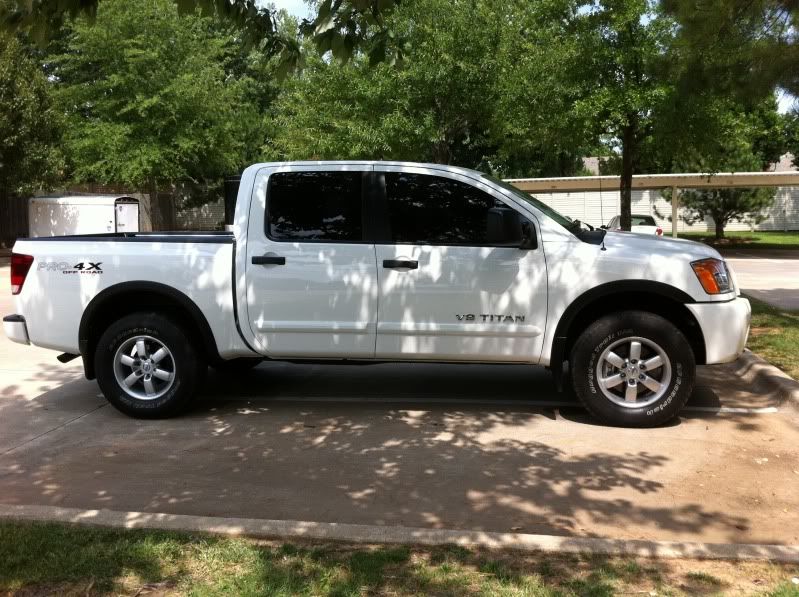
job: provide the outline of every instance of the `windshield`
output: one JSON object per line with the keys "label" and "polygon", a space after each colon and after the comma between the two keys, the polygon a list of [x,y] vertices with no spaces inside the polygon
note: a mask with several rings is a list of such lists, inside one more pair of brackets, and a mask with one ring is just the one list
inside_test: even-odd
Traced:
{"label": "windshield", "polygon": [[631,215],[631,226],[656,226],[657,224],[652,216],[645,216]]}
{"label": "windshield", "polygon": [[508,191],[518,198],[528,203],[546,215],[571,232],[574,233],[580,230],[580,226],[579,221],[573,220],[563,215],[533,196],[499,179],[484,173],[482,176],[497,185]]}

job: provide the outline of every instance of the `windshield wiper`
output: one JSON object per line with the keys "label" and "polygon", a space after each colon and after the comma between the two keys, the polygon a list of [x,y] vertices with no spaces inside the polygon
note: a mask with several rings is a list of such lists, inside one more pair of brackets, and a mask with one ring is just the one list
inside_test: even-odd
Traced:
{"label": "windshield wiper", "polygon": [[578,219],[575,219],[569,226],[568,230],[574,234],[576,234],[581,231],[581,226],[585,226],[591,231],[596,230],[593,226],[587,223],[582,222]]}

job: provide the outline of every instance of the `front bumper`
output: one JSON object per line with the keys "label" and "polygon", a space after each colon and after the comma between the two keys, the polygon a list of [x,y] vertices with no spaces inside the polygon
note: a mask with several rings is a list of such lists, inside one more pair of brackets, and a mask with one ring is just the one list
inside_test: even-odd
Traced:
{"label": "front bumper", "polygon": [[20,315],[14,314],[3,317],[3,329],[5,334],[11,341],[23,344],[30,344],[25,318]]}
{"label": "front bumper", "polygon": [[701,328],[705,342],[706,358],[705,364],[715,364],[731,362],[737,359],[743,352],[748,337],[751,319],[751,307],[749,301],[744,298],[738,297],[730,301],[722,302],[686,304],[686,307],[693,313]]}

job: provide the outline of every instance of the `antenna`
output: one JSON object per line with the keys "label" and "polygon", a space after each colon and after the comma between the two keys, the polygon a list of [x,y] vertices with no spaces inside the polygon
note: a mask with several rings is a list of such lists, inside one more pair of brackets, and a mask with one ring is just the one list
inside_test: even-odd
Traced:
{"label": "antenna", "polygon": [[[600,212],[601,224],[604,225],[603,202],[602,176],[601,171],[601,156],[598,159],[599,187],[600,185]],[[607,250],[605,246],[604,235],[603,236],[601,246],[601,251],[605,251]]]}

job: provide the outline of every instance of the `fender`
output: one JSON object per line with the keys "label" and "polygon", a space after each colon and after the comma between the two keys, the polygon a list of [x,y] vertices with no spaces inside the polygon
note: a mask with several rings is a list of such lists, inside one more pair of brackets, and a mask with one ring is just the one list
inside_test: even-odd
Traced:
{"label": "fender", "polygon": [[550,356],[550,365],[558,390],[562,389],[563,365],[566,359],[566,349],[568,342],[568,331],[574,321],[583,310],[599,300],[614,295],[647,294],[662,297],[676,303],[685,304],[697,302],[689,294],[675,287],[665,283],[648,280],[619,280],[599,285],[585,292],[576,298],[566,309],[557,324]]}
{"label": "fender", "polygon": [[100,337],[96,330],[92,330],[96,316],[101,316],[106,308],[122,299],[127,295],[143,293],[159,298],[165,305],[178,307],[186,313],[199,332],[206,352],[211,359],[220,359],[215,339],[206,317],[193,300],[179,290],[164,284],[147,281],[130,281],[116,284],[105,289],[96,295],[89,303],[83,312],[79,327],[79,348],[83,361],[85,374],[88,379],[95,379],[93,354],[94,348],[93,343]]}

